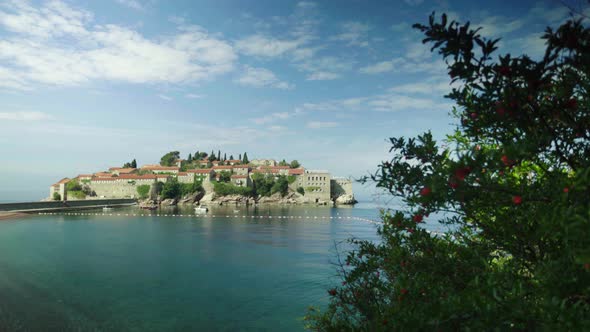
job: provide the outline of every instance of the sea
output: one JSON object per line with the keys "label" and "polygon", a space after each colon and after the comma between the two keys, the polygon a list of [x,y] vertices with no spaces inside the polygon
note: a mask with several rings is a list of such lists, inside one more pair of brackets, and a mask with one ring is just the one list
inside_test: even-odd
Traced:
{"label": "sea", "polygon": [[309,306],[326,307],[329,297],[326,290],[340,283],[335,264],[350,248],[345,240],[353,237],[373,241],[379,241],[376,231],[380,216],[379,207],[361,203],[353,207],[301,206],[211,206],[207,214],[197,214],[190,208],[173,207],[147,211],[134,207],[34,215],[24,218],[0,222],[0,331],[304,331],[303,318]]}

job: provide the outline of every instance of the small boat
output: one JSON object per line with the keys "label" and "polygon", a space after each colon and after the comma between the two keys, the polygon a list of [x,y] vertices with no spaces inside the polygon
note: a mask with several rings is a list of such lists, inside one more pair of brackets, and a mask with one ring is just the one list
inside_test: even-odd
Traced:
{"label": "small boat", "polygon": [[233,210],[234,213],[238,213],[241,211],[237,210]]}
{"label": "small boat", "polygon": [[204,213],[208,212],[208,208],[205,206],[201,206],[203,205],[195,207],[195,212],[198,213]]}
{"label": "small boat", "polygon": [[113,208],[108,206],[106,206],[101,209],[104,211],[109,211],[113,210]]}
{"label": "small boat", "polygon": [[157,208],[157,206],[141,206],[141,209],[150,210],[156,210]]}

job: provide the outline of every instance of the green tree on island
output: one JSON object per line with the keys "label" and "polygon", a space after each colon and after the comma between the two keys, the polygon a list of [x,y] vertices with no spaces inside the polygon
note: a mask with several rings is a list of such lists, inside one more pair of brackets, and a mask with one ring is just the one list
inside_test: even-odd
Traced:
{"label": "green tree on island", "polygon": [[293,168],[299,168],[301,166],[299,162],[297,160],[293,160],[292,162],[291,160],[290,167]]}
{"label": "green tree on island", "polygon": [[246,151],[243,156],[242,163],[243,164],[248,164],[249,162],[248,157]]}
{"label": "green tree on island", "polygon": [[180,159],[180,152],[178,151],[171,151],[173,152],[168,152],[168,153],[161,157],[160,164],[162,166],[172,166],[176,165],[177,160]]}
{"label": "green tree on island", "polygon": [[[457,330],[590,331],[590,97],[590,30],[579,21],[568,21],[556,30],[546,29],[546,50],[542,60],[536,61],[525,55],[517,57],[508,54],[492,59],[498,40],[486,40],[468,26],[448,21],[444,14],[439,22],[432,14],[428,25],[415,25],[445,60],[452,80],[462,84],[448,95],[458,106],[451,112],[459,120],[456,131],[447,137],[446,147],[441,147],[428,132],[415,138],[391,138],[392,159],[382,163],[371,179],[407,205],[407,211],[384,212],[378,232],[382,240],[377,243],[351,239],[352,250],[338,260],[338,271],[343,279],[340,285],[329,290],[330,302],[325,313],[312,308],[307,317],[308,328],[320,331],[453,331]],[[427,232],[420,224],[437,219],[450,230],[444,235]]]}

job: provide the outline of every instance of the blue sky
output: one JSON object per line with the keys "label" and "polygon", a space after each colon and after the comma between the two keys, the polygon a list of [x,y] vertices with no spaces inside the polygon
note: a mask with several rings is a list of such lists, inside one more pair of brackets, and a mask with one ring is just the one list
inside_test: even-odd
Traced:
{"label": "blue sky", "polygon": [[[260,0],[254,1],[207,1],[119,0],[41,1],[7,0],[0,3],[0,200],[39,199],[47,195],[49,185],[62,177],[102,170],[136,158],[139,164],[155,163],[167,151],[179,150],[183,156],[195,151],[221,150],[235,156],[246,151],[250,158],[298,159],[307,168],[329,169],[333,175],[358,177],[376,169],[379,162],[387,158],[389,136],[412,136],[429,129],[440,139],[453,128],[448,113],[453,105],[442,97],[450,88],[443,61],[421,43],[421,35],[409,27],[416,22],[425,22],[432,11],[449,13],[449,17],[482,26],[484,36],[502,37],[501,50],[539,57],[544,47],[539,37],[546,26],[556,26],[568,17],[568,11],[556,1],[366,1],[355,0],[313,1]],[[362,199],[372,196],[372,188],[355,187]]]}

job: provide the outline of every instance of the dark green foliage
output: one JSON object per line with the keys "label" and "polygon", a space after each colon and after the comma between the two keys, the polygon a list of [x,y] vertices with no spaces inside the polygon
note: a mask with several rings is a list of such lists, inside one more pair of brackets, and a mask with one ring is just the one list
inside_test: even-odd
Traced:
{"label": "dark green foliage", "polygon": [[55,201],[57,201],[61,200],[61,196],[58,192],[54,192],[53,195],[52,199]]}
{"label": "dark green foliage", "polygon": [[293,175],[288,175],[290,176],[287,176],[288,183],[290,184],[294,183],[297,179],[297,177]]}
{"label": "dark green foliage", "polygon": [[219,174],[219,182],[229,182],[231,181],[231,177],[232,173],[228,171],[221,171]]}
{"label": "dark green foliage", "polygon": [[298,187],[297,190],[297,192],[301,194],[301,195],[305,195],[305,191],[303,187]]}
{"label": "dark green foliage", "polygon": [[202,186],[202,182],[196,179],[196,175],[193,183],[181,183],[181,191],[180,196],[183,196],[197,192],[203,192],[204,190]]}
{"label": "dark green foliage", "polygon": [[78,181],[79,180],[70,180],[66,185],[66,191],[70,192],[71,191],[81,191],[82,189],[82,187]]}
{"label": "dark green foliage", "polygon": [[248,164],[249,162],[248,157],[246,151],[243,156],[242,163],[243,164]]}
{"label": "dark green foliage", "polygon": [[264,196],[269,196],[276,193],[281,193],[282,197],[288,193],[288,186],[289,182],[286,176],[282,175],[275,179],[275,176],[271,174],[254,173],[252,176],[254,191],[257,195]]}
{"label": "dark green foliage", "polygon": [[221,161],[222,159],[221,158],[221,154],[220,150],[218,150],[217,159],[217,160]]}
{"label": "dark green foliage", "polygon": [[156,195],[160,195],[162,192],[164,185],[164,183],[159,181],[158,181],[153,185],[152,189],[155,194]]}
{"label": "dark green foliage", "polygon": [[[405,203],[407,210],[384,212],[378,232],[381,238],[377,243],[352,239],[348,243],[354,248],[338,261],[338,271],[343,279],[342,285],[329,290],[330,303],[324,314],[312,309],[307,317],[308,328],[320,331],[507,331],[590,331],[590,75],[590,31],[578,21],[568,21],[556,30],[547,29],[544,37],[547,49],[542,60],[535,61],[526,56],[492,56],[498,41],[482,38],[477,31],[448,20],[444,14],[440,23],[432,15],[428,25],[415,25],[447,62],[451,79],[462,84],[448,95],[458,106],[452,113],[459,121],[456,131],[447,137],[444,148],[428,132],[415,138],[390,138],[392,158],[381,164],[371,180]],[[420,223],[436,221],[451,227],[445,235],[426,232]]]}
{"label": "dark green foliage", "polygon": [[284,159],[280,161],[278,165],[281,166],[286,166],[290,165],[284,160],[286,159]]}
{"label": "dark green foliage", "polygon": [[137,168],[137,163],[135,159],[134,159],[130,162],[128,162],[123,165],[123,168]]}
{"label": "dark green foliage", "polygon": [[234,159],[233,155],[230,155],[229,160],[234,160]]}
{"label": "dark green foliage", "polygon": [[285,196],[288,192],[288,185],[289,183],[287,177],[281,174],[272,186],[271,189],[271,194],[279,193],[282,195],[280,196]]}
{"label": "dark green foliage", "polygon": [[217,157],[216,159],[215,154],[213,150],[212,150],[210,155],[209,156],[208,161],[212,162],[217,160]]}
{"label": "dark green foliage", "polygon": [[163,166],[173,166],[175,165],[177,160],[180,159],[180,155],[179,151],[173,151],[171,152],[170,152],[161,157],[160,165]]}
{"label": "dark green foliage", "polygon": [[86,193],[81,190],[77,190],[73,191],[68,191],[67,194],[68,198],[85,199],[86,197]]}
{"label": "dark green foliage", "polygon": [[242,157],[242,156],[240,153],[238,158],[241,162],[243,160]]}
{"label": "dark green foliage", "polygon": [[189,153],[187,158],[187,162],[191,162],[193,158],[192,157],[191,153]]}
{"label": "dark green foliage", "polygon": [[226,155],[224,152],[223,160],[226,161],[227,159]]}
{"label": "dark green foliage", "polygon": [[230,183],[218,182],[213,182],[215,193],[222,196],[227,195],[235,195],[252,196],[253,192],[252,188],[248,187],[242,187],[236,186]]}
{"label": "dark green foliage", "polygon": [[168,180],[168,181],[164,183],[161,194],[163,199],[173,198],[177,198],[181,196],[182,192],[182,186],[175,177]]}
{"label": "dark green foliage", "polygon": [[297,160],[293,160],[292,162],[291,160],[290,167],[293,168],[299,168],[301,166],[299,162]]}
{"label": "dark green foliage", "polygon": [[139,198],[143,199],[148,198],[151,186],[149,185],[140,185],[136,187],[136,190],[138,194]]}

